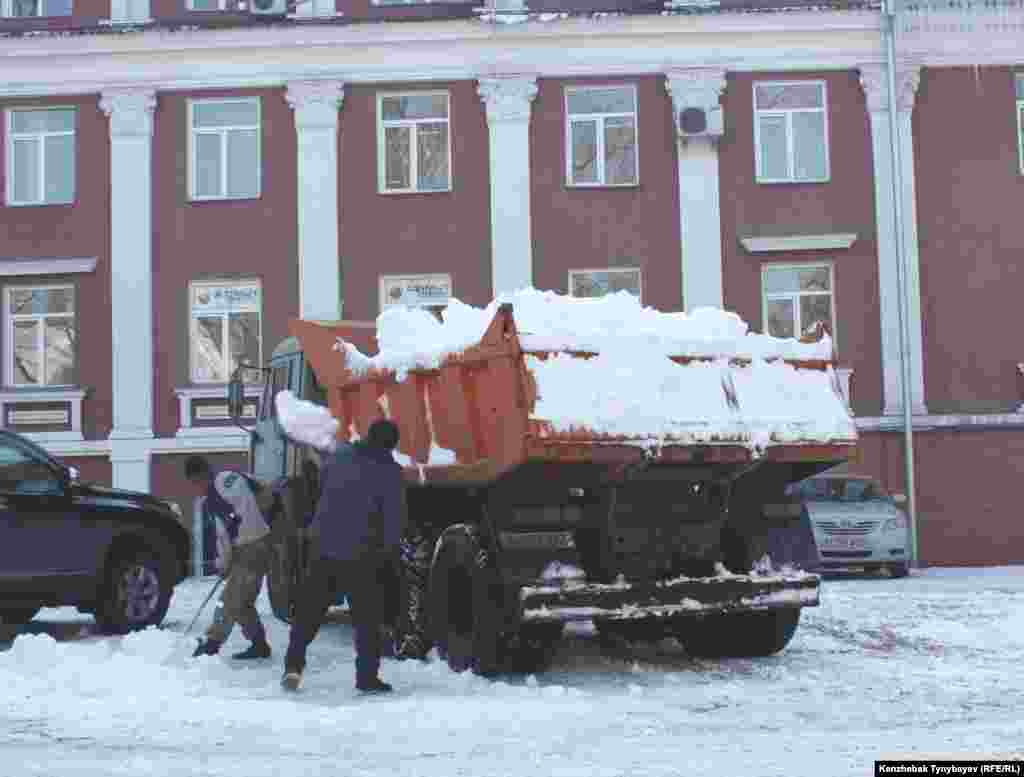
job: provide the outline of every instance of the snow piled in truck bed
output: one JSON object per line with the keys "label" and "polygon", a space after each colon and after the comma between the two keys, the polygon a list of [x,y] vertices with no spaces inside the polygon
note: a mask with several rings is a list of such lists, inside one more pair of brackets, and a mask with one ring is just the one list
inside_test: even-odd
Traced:
{"label": "snow piled in truck bed", "polygon": [[526,363],[534,377],[539,395],[531,417],[548,422],[556,433],[586,429],[603,434],[690,444],[729,442],[762,449],[773,443],[850,441],[856,439],[856,428],[842,400],[832,388],[832,371],[798,369],[789,364],[756,359],[746,366],[731,365],[727,359],[678,365],[655,349],[638,350],[632,347],[625,351],[610,349],[589,360],[577,358],[559,353],[545,360],[527,355]]}
{"label": "snow piled in truck bed", "polygon": [[446,357],[478,343],[502,303],[512,303],[516,325],[524,350],[566,350],[602,352],[614,347],[621,354],[635,349],[669,355],[758,358],[827,359],[832,357],[832,344],[829,338],[810,344],[750,332],[747,324],[738,315],[715,308],[699,308],[690,313],[665,313],[642,305],[632,294],[621,292],[596,299],[582,299],[526,288],[518,292],[502,295],[483,308],[472,307],[454,298],[443,313],[443,323],[426,310],[395,307],[384,311],[377,319],[377,339],[380,351],[375,357],[367,357],[349,344],[345,350],[350,368],[359,373],[375,368],[396,370],[401,381],[409,369],[438,367]]}

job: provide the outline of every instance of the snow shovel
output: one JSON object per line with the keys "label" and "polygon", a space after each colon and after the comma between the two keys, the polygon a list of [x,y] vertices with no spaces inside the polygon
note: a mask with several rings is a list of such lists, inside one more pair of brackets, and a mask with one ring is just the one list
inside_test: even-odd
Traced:
{"label": "snow shovel", "polygon": [[184,641],[206,607],[224,581],[224,577],[219,577],[217,581],[208,594],[196,612],[192,620],[184,631],[179,637],[170,654],[164,663],[177,653]]}

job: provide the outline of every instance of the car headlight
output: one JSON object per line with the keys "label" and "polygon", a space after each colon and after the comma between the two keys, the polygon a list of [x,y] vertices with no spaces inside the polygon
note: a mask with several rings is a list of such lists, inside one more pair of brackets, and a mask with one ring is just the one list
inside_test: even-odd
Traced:
{"label": "car headlight", "polygon": [[904,530],[907,528],[907,522],[905,517],[901,516],[887,519],[883,527],[884,532]]}

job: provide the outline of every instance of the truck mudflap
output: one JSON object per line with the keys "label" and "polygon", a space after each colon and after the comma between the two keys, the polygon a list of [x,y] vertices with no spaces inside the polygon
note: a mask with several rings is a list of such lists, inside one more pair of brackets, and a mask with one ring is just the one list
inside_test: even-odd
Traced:
{"label": "truck mudflap", "polygon": [[520,589],[520,618],[523,623],[564,622],[588,620],[628,620],[676,618],[721,613],[745,612],[817,606],[819,601],[820,576],[811,573],[793,572],[764,575],[733,575],[697,578],[683,577],[646,583],[617,582],[608,584],[571,582],[555,585],[526,586]]}

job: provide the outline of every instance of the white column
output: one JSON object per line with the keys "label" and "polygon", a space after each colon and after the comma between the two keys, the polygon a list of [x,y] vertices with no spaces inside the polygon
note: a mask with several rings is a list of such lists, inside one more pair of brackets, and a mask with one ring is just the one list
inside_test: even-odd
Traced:
{"label": "white column", "polygon": [[479,79],[478,93],[486,106],[489,134],[492,277],[494,295],[531,286],[533,282],[530,195],[529,123],[531,104],[537,93],[536,77],[506,76]]}
{"label": "white column", "polygon": [[898,240],[903,251],[908,273],[911,301],[909,311],[912,412],[927,413],[924,400],[922,327],[921,323],[913,153],[910,117],[919,75],[919,67],[897,68],[897,125],[900,132],[902,171],[903,234],[897,237],[895,230],[895,186],[896,175],[890,130],[890,116],[886,67],[879,65],[865,65],[860,67],[862,85],[867,99],[872,137],[877,235],[883,384],[883,413],[887,415],[901,414],[903,405],[901,356],[899,265]]}
{"label": "white column", "polygon": [[[687,138],[678,133],[677,152],[681,243],[681,267],[684,310],[689,311],[701,306],[724,307],[718,147],[716,135],[710,134],[704,136]],[[725,70],[711,68],[684,69],[666,72],[666,87],[673,104],[673,125],[678,131],[678,116],[685,108],[701,108],[707,117],[720,110],[719,99],[726,85]]]}
{"label": "white column", "polygon": [[145,89],[115,89],[102,92],[100,107],[109,116],[111,155],[111,293],[113,384],[113,428],[110,435],[112,445],[113,485],[147,492],[149,486],[149,441],[153,436],[153,315],[151,199],[153,114],[156,104],[155,92]]}
{"label": "white column", "polygon": [[323,82],[294,82],[287,85],[286,99],[294,111],[297,140],[297,194],[299,289],[299,308],[302,318],[333,320],[341,319],[342,297],[339,260],[338,143],[339,110],[343,101],[343,83],[336,81]]}

